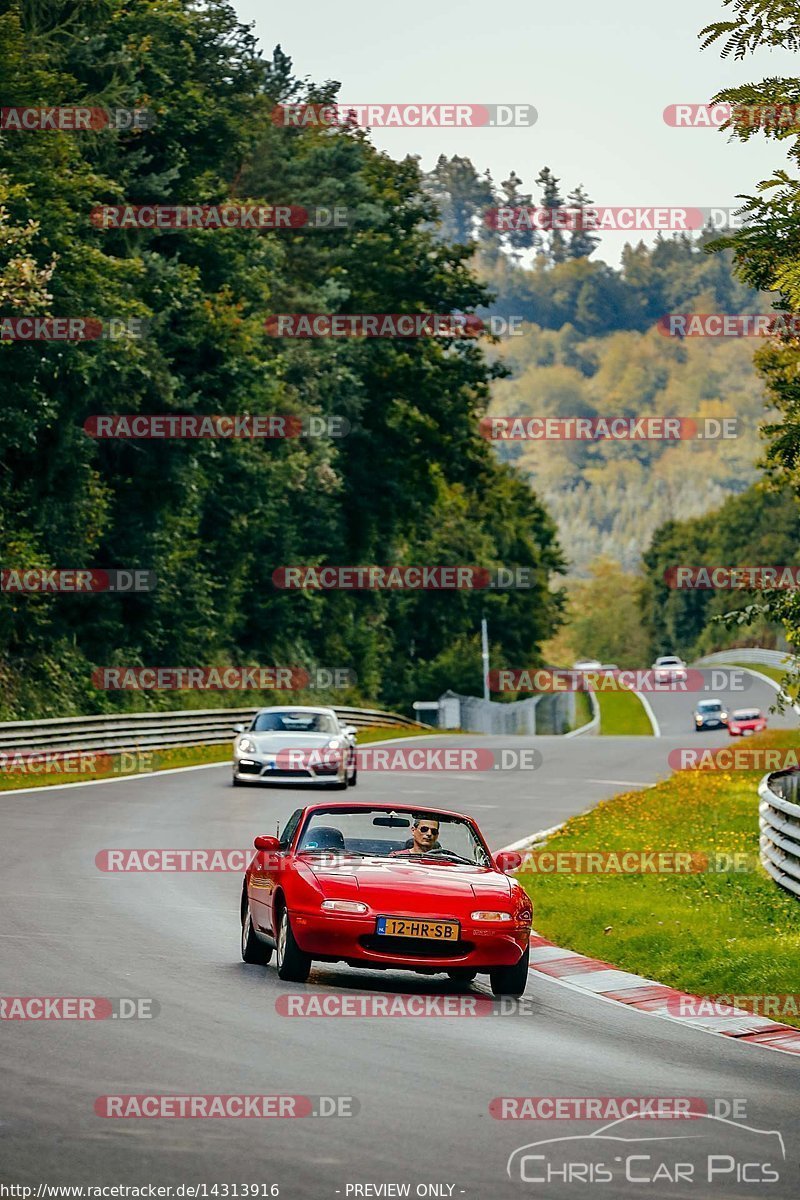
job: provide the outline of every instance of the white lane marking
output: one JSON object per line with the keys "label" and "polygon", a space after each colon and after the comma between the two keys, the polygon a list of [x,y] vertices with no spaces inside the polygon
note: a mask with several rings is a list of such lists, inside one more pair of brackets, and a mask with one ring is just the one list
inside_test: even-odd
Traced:
{"label": "white lane marking", "polygon": [[495,855],[506,852],[511,851],[527,849],[540,841],[544,840],[563,827],[566,822],[562,822],[550,828],[527,836],[494,852]]}
{"label": "white lane marking", "polygon": [[102,779],[81,781],[72,783],[55,785],[33,786],[27,788],[8,790],[0,790],[0,800],[4,797],[22,794],[30,796],[49,791],[90,786],[128,782],[190,771],[209,769],[213,767],[230,767],[230,762],[224,761],[163,770]]}
{"label": "white lane marking", "polygon": [[617,779],[595,778],[588,778],[583,782],[629,786],[645,789],[656,787],[658,785],[654,783],[647,783],[640,781],[621,780]]}
{"label": "white lane marking", "polygon": [[644,695],[640,692],[633,693],[639,698],[651,723],[653,730],[653,736],[658,737],[662,737],[660,726],[650,703]]}
{"label": "white lane marking", "polygon": [[[72,788],[129,782],[191,771],[215,768],[231,768],[232,758],[210,763],[193,765],[180,768],[172,768],[117,777],[82,781],[67,784],[34,786],[18,789],[0,789],[0,797],[24,794],[29,795]],[[365,743],[360,747],[382,745],[406,740],[393,738]],[[430,735],[419,735],[423,737]]]}

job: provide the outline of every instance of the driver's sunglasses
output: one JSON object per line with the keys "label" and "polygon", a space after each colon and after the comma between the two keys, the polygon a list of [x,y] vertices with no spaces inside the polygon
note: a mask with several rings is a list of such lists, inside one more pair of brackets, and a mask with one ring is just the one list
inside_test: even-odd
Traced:
{"label": "driver's sunglasses", "polygon": [[421,833],[426,834],[438,834],[438,827],[432,827],[423,825],[419,825],[418,828]]}

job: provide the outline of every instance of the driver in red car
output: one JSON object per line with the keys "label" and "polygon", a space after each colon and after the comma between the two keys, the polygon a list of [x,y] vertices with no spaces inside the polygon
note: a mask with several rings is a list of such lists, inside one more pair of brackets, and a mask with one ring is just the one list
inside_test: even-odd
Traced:
{"label": "driver in red car", "polygon": [[441,848],[438,841],[439,827],[439,821],[437,817],[420,817],[415,818],[412,831],[412,837],[405,843],[405,848],[391,852],[390,857],[420,855],[432,850]]}

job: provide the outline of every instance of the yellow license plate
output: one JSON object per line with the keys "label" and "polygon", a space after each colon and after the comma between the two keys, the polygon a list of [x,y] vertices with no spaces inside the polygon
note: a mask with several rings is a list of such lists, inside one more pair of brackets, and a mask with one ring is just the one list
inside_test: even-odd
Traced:
{"label": "yellow license plate", "polygon": [[387,936],[432,939],[433,940],[458,941],[459,936],[459,923],[453,922],[393,917],[378,917],[376,934]]}

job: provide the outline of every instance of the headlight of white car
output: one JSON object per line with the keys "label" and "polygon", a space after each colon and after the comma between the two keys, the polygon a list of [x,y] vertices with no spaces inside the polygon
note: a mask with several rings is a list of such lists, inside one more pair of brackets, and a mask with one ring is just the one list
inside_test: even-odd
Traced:
{"label": "headlight of white car", "polygon": [[344,738],[335,737],[327,742],[326,749],[338,750],[342,748],[345,744]]}
{"label": "headlight of white car", "polygon": [[239,739],[238,748],[241,752],[249,754],[256,752],[256,745],[252,740],[246,737],[243,737]]}

